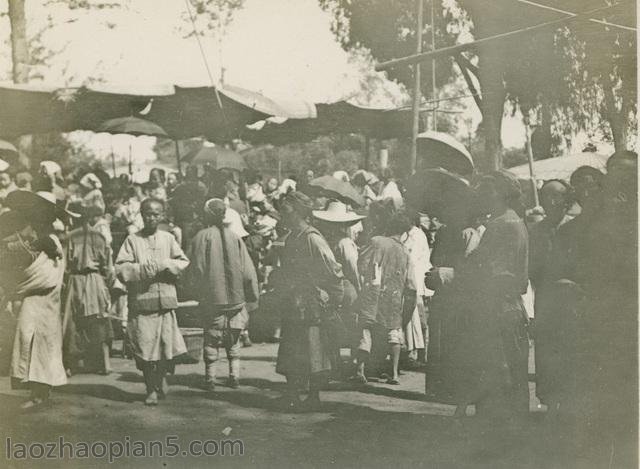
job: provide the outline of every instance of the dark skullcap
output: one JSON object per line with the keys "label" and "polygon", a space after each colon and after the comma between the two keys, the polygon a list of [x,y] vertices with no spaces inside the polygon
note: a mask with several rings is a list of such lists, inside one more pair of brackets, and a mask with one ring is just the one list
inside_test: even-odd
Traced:
{"label": "dark skullcap", "polygon": [[574,186],[583,180],[587,180],[601,185],[605,174],[598,169],[587,165],[578,167],[571,175],[570,178],[570,182],[571,186]]}
{"label": "dark skullcap", "polygon": [[301,192],[297,191],[293,191],[286,195],[283,201],[284,203],[288,204],[295,210],[299,213],[306,216],[310,214],[314,207],[313,202],[308,196]]}
{"label": "dark skullcap", "polygon": [[607,169],[607,172],[611,172],[613,170],[618,168],[623,169],[627,169],[631,170],[635,172],[635,168],[637,168],[637,153],[632,151],[626,150],[621,150],[615,152],[607,161],[606,165]]}
{"label": "dark skullcap", "polygon": [[208,214],[213,216],[222,215],[223,217],[226,210],[226,206],[223,200],[218,198],[213,198],[206,201],[204,207],[204,211]]}
{"label": "dark skullcap", "polygon": [[496,191],[507,201],[520,198],[522,194],[520,184],[516,176],[511,172],[504,170],[496,170],[489,175],[494,179]]}

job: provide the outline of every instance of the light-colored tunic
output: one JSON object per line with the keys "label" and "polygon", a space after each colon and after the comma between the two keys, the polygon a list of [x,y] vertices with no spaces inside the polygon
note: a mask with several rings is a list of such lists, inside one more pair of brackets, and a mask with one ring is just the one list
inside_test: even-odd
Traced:
{"label": "light-colored tunic", "polygon": [[404,204],[403,198],[397,185],[394,181],[389,181],[384,187],[381,192],[377,200],[382,200],[391,199],[393,202],[396,209],[402,208]]}
{"label": "light-colored tunic", "polygon": [[42,251],[33,263],[25,271],[25,279],[17,288],[16,293],[23,298],[18,318],[11,365],[11,377],[24,382],[35,382],[55,386],[65,385],[67,380],[62,358],[62,346],[63,342],[60,297],[65,267],[64,261],[51,259]]}
{"label": "light-colored tunic", "polygon": [[107,317],[110,309],[110,298],[108,282],[113,280],[113,268],[110,249],[101,233],[90,229],[79,228],[70,232],[68,244],[67,259],[69,278],[69,290],[70,304],[75,318],[92,316],[101,317]]}
{"label": "light-colored tunic", "polygon": [[356,290],[356,291],[360,291],[360,277],[358,271],[358,256],[359,258],[358,248],[354,241],[350,238],[342,238],[338,243],[335,251],[336,261],[339,262],[342,266],[344,277],[349,280]]}
{"label": "light-colored tunic", "polygon": [[419,228],[414,226],[407,234],[407,237],[403,243],[409,254],[413,271],[412,273],[416,287],[417,301],[410,321],[405,327],[405,342],[408,352],[415,350],[425,348],[425,338],[422,331],[421,319],[420,317],[423,309],[424,309],[422,296],[433,296],[433,291],[425,288],[425,276],[432,266],[430,260],[431,255],[427,238],[423,231]]}
{"label": "light-colored tunic", "polygon": [[179,329],[174,311],[177,306],[175,283],[178,276],[190,263],[172,234],[158,230],[154,235],[146,236],[141,233],[129,235],[121,248],[116,260],[116,271],[120,279],[128,285],[130,318],[128,328],[134,351],[136,361],[151,362],[163,360],[171,360],[178,356],[187,352],[186,346]]}

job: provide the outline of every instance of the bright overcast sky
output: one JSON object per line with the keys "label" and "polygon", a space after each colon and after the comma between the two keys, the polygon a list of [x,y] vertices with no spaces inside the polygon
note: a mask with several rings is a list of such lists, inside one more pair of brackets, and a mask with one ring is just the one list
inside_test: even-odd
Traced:
{"label": "bright overcast sky", "polygon": [[[49,14],[56,25],[45,33],[42,41],[52,50],[60,52],[50,60],[51,67],[44,71],[44,81],[56,85],[77,85],[89,80],[100,80],[128,85],[149,86],[156,84],[211,85],[195,37],[184,38],[190,27],[184,0],[125,0],[122,8],[87,11],[67,9],[63,4],[43,6],[45,0],[26,0],[29,33],[34,34],[45,24]],[[236,13],[224,42],[221,59],[215,37],[202,37],[206,58],[217,82],[221,65],[226,69],[225,82],[265,93],[275,97],[282,95],[317,102],[330,102],[353,96],[358,91],[360,74],[336,41],[330,30],[330,17],[319,8],[317,0],[245,0],[244,7]],[[8,79],[10,67],[10,53],[6,48],[0,57],[0,69]],[[399,97],[399,87],[391,83],[387,86]],[[0,31],[8,32],[8,28],[1,27]]]}
{"label": "bright overcast sky", "polygon": [[[46,0],[26,0],[29,35],[33,35],[45,26],[50,16],[54,26],[44,33],[41,40],[50,50],[58,52],[49,60],[49,67],[41,70],[44,82],[57,86],[77,86],[92,80],[143,88],[156,85],[176,84],[186,86],[211,85],[210,80],[195,37],[185,38],[190,28],[184,0],[123,0],[121,8],[93,10],[70,10],[62,3],[45,6]],[[214,37],[201,37],[214,82],[218,80],[221,64],[225,69],[225,82],[257,91],[274,98],[287,97],[316,102],[330,102],[358,96],[362,75],[362,65],[350,63],[349,56],[336,41],[330,29],[330,16],[319,8],[317,0],[245,0],[244,7],[237,12],[224,40],[221,57],[218,51],[218,43]],[[7,45],[0,50],[0,79],[8,80],[10,76],[9,26],[7,16],[0,18],[0,39]],[[376,93],[371,106],[390,107],[403,99],[402,87],[389,81],[383,82],[384,92]],[[116,154],[128,153],[129,138],[112,139],[104,146],[105,136],[83,136],[82,141],[109,151],[114,139]],[[522,135],[521,128],[511,126],[503,134],[506,146],[520,145]],[[474,129],[481,117],[472,103],[468,108]],[[144,159],[153,158],[146,146],[135,142],[136,153],[145,152]],[[0,13],[6,11],[6,2],[0,2]]]}

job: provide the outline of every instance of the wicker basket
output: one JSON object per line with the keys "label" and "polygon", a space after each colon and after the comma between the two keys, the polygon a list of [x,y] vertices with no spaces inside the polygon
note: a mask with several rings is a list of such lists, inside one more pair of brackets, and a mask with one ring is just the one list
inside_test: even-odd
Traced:
{"label": "wicker basket", "polygon": [[185,364],[194,364],[199,363],[203,355],[203,328],[179,328],[184,339],[187,349],[187,353],[179,358],[178,362]]}

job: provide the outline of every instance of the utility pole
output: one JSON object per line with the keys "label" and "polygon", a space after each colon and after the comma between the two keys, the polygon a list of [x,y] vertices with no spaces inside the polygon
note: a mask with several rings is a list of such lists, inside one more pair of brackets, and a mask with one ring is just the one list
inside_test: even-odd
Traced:
{"label": "utility pole", "polygon": [[[432,130],[437,132],[437,109],[438,105],[437,100],[436,73],[436,61],[433,57],[431,62],[432,80],[432,99],[434,102],[432,113]],[[431,49],[433,52],[436,48],[435,25],[435,0],[431,0]]]}
{"label": "utility pole", "polygon": [[[420,108],[421,94],[420,90],[421,78],[421,67],[418,61],[414,66],[414,75],[413,110],[412,142],[410,158],[410,174],[414,173],[416,169],[417,155],[417,136],[419,132]],[[416,54],[420,54],[422,50],[423,9],[423,0],[417,0],[417,25],[416,29],[417,33],[417,37]]]}
{"label": "utility pole", "polygon": [[364,169],[368,171],[370,167],[370,137],[367,133],[364,137]]}

